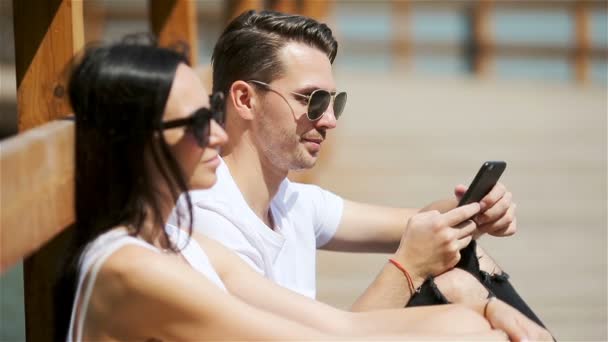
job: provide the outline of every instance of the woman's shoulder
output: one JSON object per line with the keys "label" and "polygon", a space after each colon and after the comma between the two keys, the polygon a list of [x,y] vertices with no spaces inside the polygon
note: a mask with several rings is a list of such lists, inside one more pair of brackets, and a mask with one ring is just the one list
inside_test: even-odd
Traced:
{"label": "woman's shoulder", "polygon": [[[145,333],[154,335],[166,328],[161,322],[171,321],[182,312],[192,313],[198,310],[209,310],[212,306],[202,306],[199,302],[204,299],[219,298],[219,290],[209,282],[205,281],[175,254],[157,252],[138,244],[126,244],[115,251],[105,260],[98,273],[90,303],[88,317],[98,323],[92,325],[103,331],[107,331],[119,334],[128,332],[129,336],[121,336],[121,339],[139,339]],[[158,326],[150,327],[149,322],[159,322]]]}
{"label": "woman's shoulder", "polygon": [[162,254],[138,244],[125,244],[109,255],[100,268],[95,281],[95,290],[93,295],[100,298],[110,303],[123,303],[123,300],[130,298],[134,299],[133,294],[141,291],[146,286],[150,284],[149,279],[162,278],[163,274],[157,270],[166,267],[166,259]]}

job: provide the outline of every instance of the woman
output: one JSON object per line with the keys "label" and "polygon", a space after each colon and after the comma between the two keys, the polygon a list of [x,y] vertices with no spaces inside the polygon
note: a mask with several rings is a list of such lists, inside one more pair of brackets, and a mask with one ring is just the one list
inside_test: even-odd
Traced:
{"label": "woman", "polygon": [[175,52],[139,43],[120,43],[88,49],[72,73],[69,88],[70,100],[76,116],[76,229],[74,235],[74,252],[58,292],[69,297],[57,296],[57,308],[67,307],[69,311],[58,312],[60,334],[69,341],[94,340],[176,340],[229,339],[236,340],[370,338],[393,337],[397,338],[506,339],[505,331],[511,339],[550,338],[545,331],[498,300],[480,302],[475,311],[459,306],[451,305],[360,313],[343,312],[278,287],[251,270],[236,255],[204,236],[190,239],[190,233],[167,232],[163,227],[180,194],[184,194],[185,212],[180,213],[181,226],[191,226],[191,202],[187,194],[190,179],[197,178],[197,188],[210,187],[215,181],[215,170],[219,163],[218,150],[228,139],[221,126],[223,115],[221,95],[214,95],[210,101],[202,84],[183,56]]}

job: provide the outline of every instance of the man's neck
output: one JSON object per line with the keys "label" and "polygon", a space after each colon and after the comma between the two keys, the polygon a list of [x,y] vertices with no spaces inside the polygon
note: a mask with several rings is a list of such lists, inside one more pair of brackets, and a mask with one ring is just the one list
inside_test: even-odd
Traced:
{"label": "man's neck", "polygon": [[288,170],[277,170],[270,162],[260,155],[253,145],[245,144],[240,144],[230,149],[229,154],[223,156],[233,178],[248,205],[259,218],[268,226],[273,229],[274,224],[270,212],[270,203],[278,191],[280,185],[287,176]]}

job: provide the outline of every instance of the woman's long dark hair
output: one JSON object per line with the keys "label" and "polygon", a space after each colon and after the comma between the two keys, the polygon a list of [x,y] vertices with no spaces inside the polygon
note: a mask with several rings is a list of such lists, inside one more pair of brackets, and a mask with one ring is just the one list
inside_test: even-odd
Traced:
{"label": "woman's long dark hair", "polygon": [[[161,211],[161,185],[153,181],[153,172],[160,172],[175,203],[182,192],[187,202],[188,229],[192,227],[191,202],[187,192],[187,183],[180,167],[159,130],[169,93],[179,64],[189,64],[185,55],[172,50],[156,47],[154,42],[143,42],[139,39],[127,39],[120,43],[110,45],[89,47],[71,73],[69,84],[69,97],[76,119],[75,180],[75,201],[76,221],[71,248],[55,290],[56,340],[65,340],[78,278],[78,262],[85,246],[101,234],[118,226],[128,226],[132,234],[138,234],[146,220],[151,220],[165,236],[169,240],[163,228],[165,224]],[[177,246],[170,246],[176,252]]]}

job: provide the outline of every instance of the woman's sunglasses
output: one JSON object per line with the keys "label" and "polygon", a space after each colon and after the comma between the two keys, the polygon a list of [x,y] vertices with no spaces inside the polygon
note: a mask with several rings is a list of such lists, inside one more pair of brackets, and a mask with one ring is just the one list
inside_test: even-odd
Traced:
{"label": "woman's sunglasses", "polygon": [[[334,115],[337,120],[340,117],[345,107],[347,96],[347,92],[332,93],[323,89],[314,90],[310,95],[301,94],[294,92],[289,92],[292,94],[307,100],[307,118],[311,121],[316,121],[320,119],[327,110],[333,99],[333,105]],[[274,89],[267,83],[255,80],[247,81],[261,86],[280,95],[285,99],[278,91]]]}
{"label": "woman's sunglasses", "polygon": [[211,118],[223,127],[225,122],[224,97],[221,92],[217,92],[210,96],[210,108],[201,108],[197,110],[190,116],[186,118],[167,121],[161,124],[161,128],[162,130],[185,126],[187,126],[187,130],[192,132],[200,147],[205,147],[208,145],[209,141],[211,126]]}

